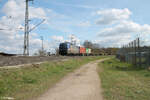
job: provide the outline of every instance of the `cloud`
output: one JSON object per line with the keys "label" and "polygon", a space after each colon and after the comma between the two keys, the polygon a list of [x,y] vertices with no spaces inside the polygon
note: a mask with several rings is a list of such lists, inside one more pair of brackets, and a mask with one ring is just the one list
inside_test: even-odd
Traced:
{"label": "cloud", "polygon": [[123,21],[121,22],[117,25],[113,27],[109,28],[106,28],[99,32],[99,36],[106,36],[110,35],[108,36],[122,35],[122,36],[135,33],[142,32],[142,33],[145,32],[143,33],[148,32],[150,31],[150,26],[148,25],[141,25],[131,21]]}
{"label": "cloud", "polygon": [[[22,54],[23,50],[23,48],[24,34],[22,34],[24,30],[24,19],[25,13],[24,15],[25,9],[25,4],[24,0],[8,0],[4,5],[2,9],[2,10],[5,15],[0,18],[0,27],[4,30],[0,30],[0,51],[10,53],[17,53]],[[37,33],[30,33],[30,53],[33,54],[33,52],[40,48],[42,46],[38,45],[41,44],[41,40],[38,37]],[[30,11],[30,19],[34,18],[37,19],[42,19],[47,17],[46,13],[44,9],[39,7],[37,8],[33,7],[29,7]],[[45,43],[45,47],[49,47],[48,46],[48,43]],[[21,31],[20,29],[21,27]],[[47,49],[49,48],[45,48]]]}
{"label": "cloud", "polygon": [[31,13],[30,14],[30,18],[35,18],[42,19],[46,19],[47,17],[45,10],[39,7],[38,8],[32,7],[29,8],[29,9]]}
{"label": "cloud", "polygon": [[84,21],[86,22],[81,22],[77,25],[80,27],[90,27],[91,25],[89,21]]}
{"label": "cloud", "polygon": [[[25,14],[25,4],[24,0],[19,0],[21,1],[17,0],[10,0],[4,5],[3,9],[2,9],[6,16],[10,16],[16,20],[14,21],[19,20],[21,20],[21,22],[24,18]],[[41,19],[46,18],[46,13],[43,8],[37,7],[39,8],[33,7],[29,7],[29,17],[30,19],[35,18]]]}
{"label": "cloud", "polygon": [[[54,40],[53,41],[54,44],[52,44],[56,46],[54,46],[55,48],[58,47],[59,44],[64,42],[75,42],[77,46],[80,46],[80,39],[78,38],[74,35],[71,34],[67,36],[69,37],[66,39],[65,40],[63,36],[54,36],[50,37]],[[73,41],[71,41],[71,40],[72,40]]]}
{"label": "cloud", "polygon": [[132,13],[128,10],[130,9],[124,8],[126,9],[116,9],[112,8],[114,9],[109,9],[97,11],[97,15],[100,15],[100,18],[95,22],[99,25],[108,25],[113,24],[117,22],[122,20],[126,20],[129,19],[129,18],[131,14]]}
{"label": "cloud", "polygon": [[58,3],[53,3],[53,4],[61,6],[65,6],[78,8],[91,9],[95,9],[100,7],[96,7],[87,5],[78,5],[80,4],[76,5],[72,4]]}
{"label": "cloud", "polygon": [[[130,17],[131,11],[129,11],[129,10],[125,8],[126,9],[113,9],[100,11],[99,14],[101,14],[103,16],[99,22],[101,22],[97,24],[102,24],[109,25],[113,23],[117,23],[114,25],[112,25],[106,28],[105,28],[98,32],[98,36],[99,36],[98,40],[99,40],[98,42],[106,46],[119,46],[123,44],[126,44],[135,39],[135,35],[136,36],[140,34],[141,38],[145,40],[150,37],[148,36],[147,36],[150,32],[150,25],[147,24],[141,25],[135,22],[131,21]],[[106,19],[106,24],[105,22]]]}
{"label": "cloud", "polygon": [[69,32],[71,33],[72,32],[71,28],[74,24],[75,26],[77,22],[76,21],[72,21],[74,20],[70,17],[66,15],[61,14],[51,9],[44,9],[46,10],[48,19],[46,21],[47,26],[58,31],[70,33]]}
{"label": "cloud", "polygon": [[147,38],[144,36],[150,33],[150,25],[144,24],[146,25],[141,25],[131,21],[123,21],[121,22],[117,25],[113,27],[107,28],[106,28],[102,30],[98,33],[99,38],[101,41],[99,42],[108,46],[119,46],[123,44],[127,44],[128,43],[134,39],[135,39],[134,36],[140,33],[141,33],[142,37],[143,37]]}
{"label": "cloud", "polygon": [[126,44],[130,42],[132,38],[130,35],[120,36],[122,35],[117,35],[115,36],[111,36],[101,37],[94,41],[95,43],[99,43],[102,47],[119,47],[123,44]]}
{"label": "cloud", "polygon": [[63,36],[52,36],[51,38],[55,41],[60,43],[65,41]]}
{"label": "cloud", "polygon": [[[80,39],[74,35],[72,34],[71,34],[68,36],[69,40],[68,41],[70,42],[74,41],[77,46],[78,46],[82,45],[80,43]],[[72,41],[71,40],[72,38]]]}

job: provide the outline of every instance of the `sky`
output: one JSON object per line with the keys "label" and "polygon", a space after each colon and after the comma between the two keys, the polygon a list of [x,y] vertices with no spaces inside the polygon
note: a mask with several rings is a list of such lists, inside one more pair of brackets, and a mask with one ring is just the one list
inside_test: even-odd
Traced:
{"label": "sky", "polygon": [[[30,33],[30,53],[32,54],[41,48],[41,41],[40,37],[43,36],[44,38],[44,49],[53,53],[60,43],[66,41],[70,41],[71,34],[73,34],[73,38],[77,41],[77,45],[81,45],[86,40],[92,41],[93,43],[97,43],[104,47],[119,47],[123,45],[128,43],[138,37],[141,39],[144,44],[149,45],[150,43],[150,16],[149,12],[150,6],[149,7],[150,1],[148,0],[34,0],[34,2],[29,2],[29,7],[30,29],[34,27],[35,25],[39,23],[44,19],[46,19],[44,23],[43,23]],[[0,31],[0,52],[15,53],[19,54],[23,52],[24,23],[25,9],[25,0],[0,0],[0,29],[4,29]]]}

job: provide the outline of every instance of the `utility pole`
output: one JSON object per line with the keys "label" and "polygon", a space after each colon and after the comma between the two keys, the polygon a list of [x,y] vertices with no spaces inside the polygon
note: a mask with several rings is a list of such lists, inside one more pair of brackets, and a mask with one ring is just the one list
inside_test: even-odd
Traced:
{"label": "utility pole", "polygon": [[42,52],[44,52],[43,40],[44,40],[43,36],[41,36],[42,46],[42,50],[41,48]]}
{"label": "utility pole", "polygon": [[70,37],[71,41],[72,46],[74,44],[73,41],[73,35],[72,33]]}
{"label": "utility pole", "polygon": [[71,34],[70,39],[71,37],[71,43],[72,45],[76,45],[76,42],[74,34]]}
{"label": "utility pole", "polygon": [[25,15],[25,27],[24,32],[25,30],[24,35],[24,50],[23,54],[26,56],[29,56],[29,15],[28,6],[28,2],[31,1],[33,2],[33,0],[26,0],[26,4]]}

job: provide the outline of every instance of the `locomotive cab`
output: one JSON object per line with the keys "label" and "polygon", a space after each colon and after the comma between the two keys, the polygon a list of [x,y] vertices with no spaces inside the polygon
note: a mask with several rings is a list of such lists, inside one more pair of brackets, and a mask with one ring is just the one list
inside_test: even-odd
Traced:
{"label": "locomotive cab", "polygon": [[70,47],[70,43],[66,42],[67,43],[60,43],[59,48],[59,54],[62,55],[67,55],[68,54],[68,50]]}

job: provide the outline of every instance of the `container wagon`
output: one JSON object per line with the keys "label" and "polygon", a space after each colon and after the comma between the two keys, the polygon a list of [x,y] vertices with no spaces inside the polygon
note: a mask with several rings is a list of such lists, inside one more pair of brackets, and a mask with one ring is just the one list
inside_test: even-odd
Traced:
{"label": "container wagon", "polygon": [[67,51],[68,54],[71,55],[78,55],[80,51],[79,48],[79,47],[72,45],[71,44]]}
{"label": "container wagon", "polygon": [[59,48],[59,54],[62,55],[74,55],[87,56],[92,55],[92,50],[90,48],[86,48],[79,46],[81,47],[70,44],[72,43],[66,42],[64,43],[60,43]]}
{"label": "container wagon", "polygon": [[64,42],[66,43],[60,43],[59,48],[59,54],[62,55],[79,55],[80,51],[78,46],[75,46],[68,42]]}

